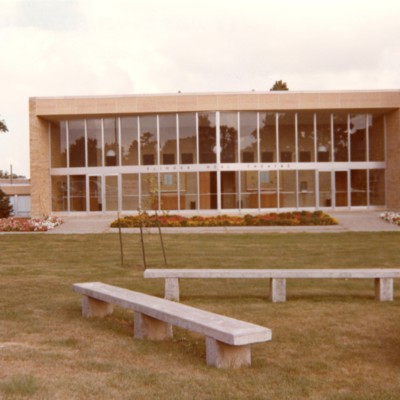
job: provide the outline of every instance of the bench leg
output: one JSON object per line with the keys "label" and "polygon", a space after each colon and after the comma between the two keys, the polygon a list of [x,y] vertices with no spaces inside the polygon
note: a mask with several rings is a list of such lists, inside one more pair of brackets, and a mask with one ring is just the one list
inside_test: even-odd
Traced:
{"label": "bench leg", "polygon": [[165,281],[165,299],[166,299],[179,302],[179,279],[177,278],[166,278]]}
{"label": "bench leg", "polygon": [[271,278],[270,281],[270,287],[269,298],[271,302],[285,302],[286,300],[286,279],[284,278]]}
{"label": "bench leg", "polygon": [[134,314],[134,337],[138,339],[161,340],[167,339],[172,337],[172,325],[135,311]]}
{"label": "bench leg", "polygon": [[236,368],[243,366],[251,366],[251,352],[250,345],[245,345],[237,346],[229,345],[209,337],[206,337],[206,359],[207,365],[214,366],[218,368],[227,368],[231,367]]}
{"label": "bench leg", "polygon": [[113,305],[103,301],[87,296],[83,296],[82,301],[82,317],[103,317],[113,313]]}
{"label": "bench leg", "polygon": [[379,301],[393,301],[393,279],[391,278],[375,278],[375,299]]}

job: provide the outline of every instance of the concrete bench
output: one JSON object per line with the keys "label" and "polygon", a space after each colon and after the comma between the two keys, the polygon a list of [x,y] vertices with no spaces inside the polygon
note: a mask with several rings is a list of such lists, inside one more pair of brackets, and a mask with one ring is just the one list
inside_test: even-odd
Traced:
{"label": "concrete bench", "polygon": [[171,301],[98,282],[74,283],[73,290],[83,295],[82,304],[82,316],[87,317],[102,317],[112,313],[114,304],[134,311],[134,337],[140,339],[161,340],[172,337],[172,326],[177,326],[204,335],[206,339],[206,363],[219,368],[236,367],[251,364],[251,353],[250,344],[271,340],[271,330],[257,325],[209,312]]}
{"label": "concrete bench", "polygon": [[213,278],[270,279],[270,288],[269,297],[272,302],[286,302],[286,279],[312,279],[316,278],[347,279],[366,279],[370,278],[375,280],[375,298],[380,301],[393,301],[393,278],[400,278],[400,269],[147,269],[144,273],[144,278],[161,278],[165,279],[165,298],[170,300],[179,301],[179,279],[186,278],[208,279]]}

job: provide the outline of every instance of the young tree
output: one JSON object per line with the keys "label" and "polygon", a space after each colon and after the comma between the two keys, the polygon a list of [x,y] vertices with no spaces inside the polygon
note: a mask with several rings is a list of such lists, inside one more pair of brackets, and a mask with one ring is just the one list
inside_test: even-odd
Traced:
{"label": "young tree", "polygon": [[13,209],[11,205],[9,204],[9,200],[8,198],[2,190],[0,188],[0,218],[8,218],[10,215]]}
{"label": "young tree", "polygon": [[289,90],[286,83],[281,80],[277,81],[276,80],[273,86],[270,90],[271,91],[287,91]]}

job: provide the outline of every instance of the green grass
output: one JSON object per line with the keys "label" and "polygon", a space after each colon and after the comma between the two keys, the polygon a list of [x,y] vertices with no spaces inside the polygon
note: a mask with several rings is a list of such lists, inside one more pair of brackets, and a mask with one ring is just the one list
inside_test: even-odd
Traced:
{"label": "green grass", "polygon": [[[177,328],[173,339],[163,342],[138,341],[132,338],[132,313],[117,307],[113,315],[102,319],[82,319],[79,296],[70,289],[73,282],[102,281],[159,296],[163,295],[163,280],[144,280],[139,235],[125,234],[125,266],[120,265],[118,236],[113,234],[99,235],[75,235],[25,234],[0,236],[0,399],[285,399],[397,399],[400,391],[400,298],[398,282],[395,282],[395,302],[383,303],[374,301],[373,280],[288,280],[288,302],[280,304],[268,303],[268,281],[261,280],[181,280],[181,302],[272,328],[273,341],[252,346],[252,367],[235,370],[219,370],[205,366],[205,338]],[[169,268],[353,268],[400,267],[399,232],[382,233],[271,234],[231,235],[164,235]],[[145,236],[149,267],[165,267],[157,235]]]}

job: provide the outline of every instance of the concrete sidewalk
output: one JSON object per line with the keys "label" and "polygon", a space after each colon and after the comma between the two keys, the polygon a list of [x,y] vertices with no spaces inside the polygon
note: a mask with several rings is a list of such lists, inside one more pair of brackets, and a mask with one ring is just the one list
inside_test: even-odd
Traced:
{"label": "concrete sidewalk", "polygon": [[[354,211],[334,211],[327,213],[339,222],[339,225],[333,226],[305,226],[293,227],[289,226],[261,227],[215,227],[209,228],[205,227],[193,228],[163,228],[163,233],[168,234],[195,234],[226,233],[238,234],[255,233],[299,233],[308,232],[312,233],[347,232],[349,231],[364,232],[400,231],[400,227],[394,224],[388,223],[380,218],[381,211]],[[48,232],[48,234],[79,234],[102,233],[117,233],[118,229],[110,227],[111,222],[115,220],[115,216],[103,215],[95,216],[72,216],[64,217],[64,223],[60,226],[53,230]],[[122,233],[130,233],[135,234],[139,233],[139,229],[133,228],[125,228]],[[156,233],[157,229],[148,229],[147,227],[146,232]]]}

